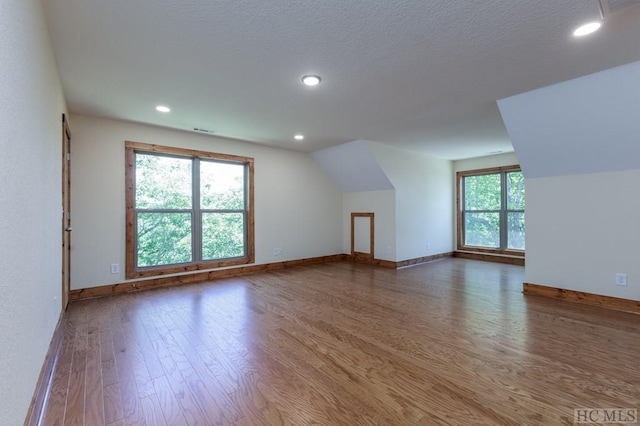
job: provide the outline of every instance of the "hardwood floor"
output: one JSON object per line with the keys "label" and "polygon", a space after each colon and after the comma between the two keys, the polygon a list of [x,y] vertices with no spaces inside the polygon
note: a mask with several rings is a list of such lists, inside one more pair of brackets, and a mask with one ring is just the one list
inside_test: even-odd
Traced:
{"label": "hardwood floor", "polygon": [[44,421],[45,425],[204,425],[227,424],[250,425],[503,425],[543,425],[572,424],[574,408],[640,408],[640,316],[522,295],[523,267],[461,259],[447,259],[397,271],[344,262],[307,266],[213,282],[71,303],[68,313],[65,339]]}

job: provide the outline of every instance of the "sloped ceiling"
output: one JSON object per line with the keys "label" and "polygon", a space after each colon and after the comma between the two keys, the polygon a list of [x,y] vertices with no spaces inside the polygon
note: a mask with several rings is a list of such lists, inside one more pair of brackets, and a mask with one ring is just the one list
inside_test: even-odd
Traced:
{"label": "sloped ceiling", "polygon": [[371,152],[366,141],[353,141],[348,143],[314,152],[312,156],[342,192],[358,192],[395,189]]}
{"label": "sloped ceiling", "polygon": [[640,169],[640,61],[499,100],[498,105],[525,176],[530,178]]}

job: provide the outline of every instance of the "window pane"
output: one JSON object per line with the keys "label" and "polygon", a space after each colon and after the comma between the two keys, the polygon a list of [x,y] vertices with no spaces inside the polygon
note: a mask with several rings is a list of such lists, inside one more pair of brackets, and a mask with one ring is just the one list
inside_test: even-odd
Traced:
{"label": "window pane", "polygon": [[202,256],[204,260],[238,257],[245,255],[244,242],[244,213],[202,213]]}
{"label": "window pane", "polygon": [[192,261],[191,213],[137,213],[137,266],[142,267],[183,263]]}
{"label": "window pane", "polygon": [[507,210],[525,210],[525,195],[524,178],[522,172],[510,172],[506,174],[507,188]]}
{"label": "window pane", "polygon": [[233,164],[208,161],[201,161],[200,166],[200,175],[201,209],[229,210],[244,210],[244,172],[245,166],[241,164]]}
{"label": "window pane", "polygon": [[512,249],[525,250],[525,217],[524,213],[520,212],[509,212],[508,215],[508,248]]}
{"label": "window pane", "polygon": [[136,208],[149,209],[190,209],[192,205],[192,163],[191,159],[136,153],[136,191],[135,196]]}
{"label": "window pane", "polygon": [[465,245],[477,246],[495,248],[500,247],[500,236],[499,213],[473,213],[465,212],[464,216],[465,226]]}
{"label": "window pane", "polygon": [[500,210],[501,206],[501,183],[500,174],[488,174],[490,175],[468,176],[464,177],[464,196],[465,210]]}

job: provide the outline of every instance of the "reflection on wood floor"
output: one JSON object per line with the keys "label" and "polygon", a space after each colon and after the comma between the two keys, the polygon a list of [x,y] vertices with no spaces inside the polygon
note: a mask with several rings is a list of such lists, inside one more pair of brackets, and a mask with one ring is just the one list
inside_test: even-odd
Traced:
{"label": "reflection on wood floor", "polygon": [[449,424],[466,425],[543,425],[572,424],[575,407],[640,407],[640,316],[522,295],[523,267],[459,259],[447,259],[396,271],[343,262],[308,266],[213,282],[72,303],[68,311],[66,334],[44,424],[133,425],[377,425]]}

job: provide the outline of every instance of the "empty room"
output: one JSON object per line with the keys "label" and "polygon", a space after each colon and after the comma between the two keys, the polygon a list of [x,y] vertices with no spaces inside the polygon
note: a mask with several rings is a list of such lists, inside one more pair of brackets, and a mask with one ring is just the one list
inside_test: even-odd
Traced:
{"label": "empty room", "polygon": [[0,4],[0,180],[0,366],[0,425],[548,425],[640,423],[640,198],[636,195],[640,177],[640,0],[484,1],[312,1],[2,0]]}

